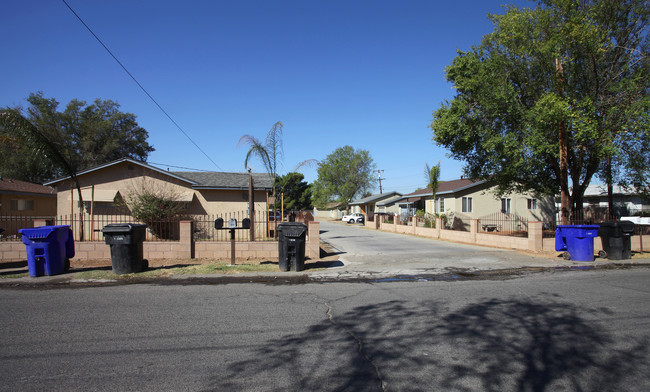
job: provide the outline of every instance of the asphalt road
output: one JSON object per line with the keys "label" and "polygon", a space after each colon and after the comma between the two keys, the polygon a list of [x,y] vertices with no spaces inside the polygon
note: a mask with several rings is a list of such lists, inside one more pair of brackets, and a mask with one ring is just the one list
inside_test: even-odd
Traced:
{"label": "asphalt road", "polygon": [[95,287],[17,288],[1,285],[0,391],[182,391],[312,391],[650,391],[650,269],[638,268],[628,270],[561,271],[535,274],[506,280],[280,284],[253,284],[189,285],[184,283],[115,285]]}
{"label": "asphalt road", "polygon": [[477,271],[529,267],[550,267],[575,265],[580,263],[566,261],[554,254],[536,255],[512,250],[477,246],[367,229],[357,224],[348,224],[340,222],[321,222],[321,240],[328,243],[334,248],[345,267],[339,270],[331,269],[321,274],[346,278],[356,275],[363,276],[375,276],[437,274],[452,270]]}

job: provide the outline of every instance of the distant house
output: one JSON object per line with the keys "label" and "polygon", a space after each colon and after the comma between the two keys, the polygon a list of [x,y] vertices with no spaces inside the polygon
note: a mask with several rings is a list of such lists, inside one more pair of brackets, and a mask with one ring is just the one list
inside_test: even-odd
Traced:
{"label": "distant house", "polygon": [[[614,208],[613,215],[618,216],[631,216],[643,212],[650,212],[650,199],[639,194],[632,188],[615,185],[613,189]],[[606,211],[609,207],[607,185],[589,185],[585,191],[583,202],[583,208],[586,210],[591,210],[595,211],[599,210]]]}
{"label": "distant house", "polygon": [[472,219],[478,219],[495,214],[514,214],[526,220],[537,220],[541,221],[552,219],[555,213],[555,205],[553,197],[537,195],[533,193],[518,193],[506,195],[499,197],[495,196],[495,187],[487,181],[482,180],[460,179],[440,182],[437,189],[435,201],[431,189],[427,188],[405,195],[398,202],[401,214],[412,214],[421,209],[430,214],[460,215]]}
{"label": "distant house", "polygon": [[[124,214],[125,210],[119,203],[130,194],[144,189],[161,190],[173,196],[175,200],[184,204],[184,213],[188,215],[212,215],[248,211],[249,177],[248,173],[198,172],[178,172],[165,170],[131,159],[125,158],[80,172],[77,176],[82,189],[82,195],[86,212],[90,213],[91,209],[98,215]],[[45,184],[55,187],[57,192],[56,205],[58,215],[69,215],[73,205],[75,214],[77,209],[75,202],[79,199],[77,191],[69,177],[55,180]],[[272,190],[273,180],[267,173],[253,174],[255,206],[256,211],[266,211],[267,194]]]}
{"label": "distant house", "polygon": [[[361,213],[369,215],[382,212],[382,213],[389,212],[397,212],[397,207],[393,208],[387,207],[387,204],[380,204],[383,202],[390,200],[395,200],[401,197],[403,194],[394,191],[378,194],[376,194],[357,200],[350,203],[352,213]],[[391,210],[387,212],[387,208]]]}
{"label": "distant house", "polygon": [[54,189],[50,187],[18,180],[3,178],[0,177],[0,237],[5,238],[18,238],[18,229],[34,227],[34,218],[51,218],[56,215],[56,194]]}
{"label": "distant house", "polygon": [[318,207],[314,206],[313,215],[316,218],[339,219],[341,219],[345,213],[345,207],[338,203],[332,202],[334,203],[329,203],[324,207]]}
{"label": "distant house", "polygon": [[0,177],[0,215],[43,216],[54,216],[56,213],[56,195],[55,191],[52,187],[16,180],[4,178]]}

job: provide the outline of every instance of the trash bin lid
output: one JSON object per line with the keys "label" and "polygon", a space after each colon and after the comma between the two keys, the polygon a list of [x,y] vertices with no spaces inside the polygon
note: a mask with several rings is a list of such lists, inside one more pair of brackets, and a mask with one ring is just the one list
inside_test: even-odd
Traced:
{"label": "trash bin lid", "polygon": [[630,233],[634,231],[635,225],[634,223],[630,221],[623,220],[621,221],[610,221],[601,223],[600,227],[603,227],[611,229],[619,229],[626,233]]}
{"label": "trash bin lid", "polygon": [[307,227],[304,223],[296,222],[283,222],[277,226],[279,232],[282,232],[283,235],[289,237],[298,237],[307,232]]}
{"label": "trash bin lid", "polygon": [[121,233],[130,232],[138,230],[142,230],[146,229],[147,225],[146,224],[124,223],[115,223],[113,224],[109,224],[103,227],[102,230],[103,233]]}
{"label": "trash bin lid", "polygon": [[33,228],[29,228],[19,229],[19,233],[28,238],[33,240],[40,239],[45,239],[53,233],[57,232],[60,230],[66,229],[66,233],[70,229],[70,225],[51,225],[49,226],[41,226]]}

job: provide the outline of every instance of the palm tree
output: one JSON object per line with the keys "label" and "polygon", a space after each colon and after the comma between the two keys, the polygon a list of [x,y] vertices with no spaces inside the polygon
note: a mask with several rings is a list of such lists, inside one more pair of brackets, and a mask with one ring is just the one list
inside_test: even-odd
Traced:
{"label": "palm tree", "polygon": [[[263,142],[253,136],[246,134],[241,137],[237,146],[244,144],[250,146],[245,159],[244,166],[248,169],[249,160],[253,157],[257,157],[262,163],[268,174],[274,183],[272,194],[274,201],[276,196],[275,182],[277,178],[279,165],[281,166],[284,155],[282,139],[282,133],[284,125],[280,120],[272,126]],[[294,171],[298,171],[299,168],[319,162],[313,159],[308,159],[298,164]]]}
{"label": "palm tree", "polygon": [[52,138],[48,137],[45,132],[37,127],[24,117],[16,110],[12,109],[4,109],[0,111],[0,126],[11,134],[15,135],[20,142],[32,149],[33,153],[50,160],[53,165],[57,167],[70,177],[74,184],[78,192],[80,213],[79,217],[80,225],[79,241],[84,241],[83,218],[84,209],[81,188],[76,174],[78,169],[71,159],[67,157],[63,154],[64,148]]}
{"label": "palm tree", "polygon": [[427,186],[431,189],[434,206],[434,214],[435,216],[436,195],[439,182],[440,172],[440,160],[436,166],[430,167],[428,163],[425,164],[425,168],[424,175],[427,182]]}

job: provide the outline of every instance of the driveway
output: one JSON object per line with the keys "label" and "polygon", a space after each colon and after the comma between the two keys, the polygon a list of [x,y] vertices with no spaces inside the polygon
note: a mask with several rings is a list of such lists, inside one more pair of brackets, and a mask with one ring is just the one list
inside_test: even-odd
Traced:
{"label": "driveway", "polygon": [[470,271],[532,267],[572,266],[577,263],[546,255],[540,256],[516,251],[454,243],[445,241],[379,231],[365,228],[361,225],[335,222],[321,222],[321,240],[329,244],[338,254],[343,267],[329,269],[321,274],[340,276],[371,275],[383,276],[429,274],[436,274],[457,271]]}

